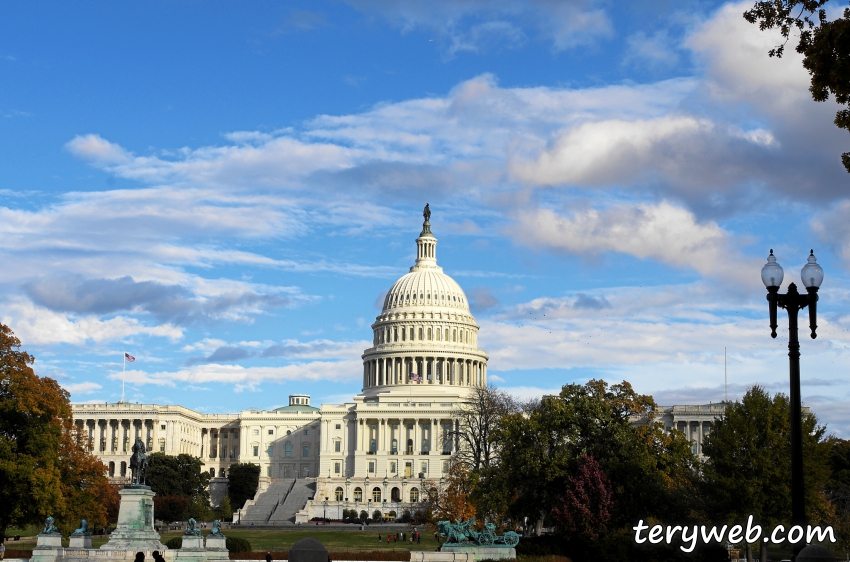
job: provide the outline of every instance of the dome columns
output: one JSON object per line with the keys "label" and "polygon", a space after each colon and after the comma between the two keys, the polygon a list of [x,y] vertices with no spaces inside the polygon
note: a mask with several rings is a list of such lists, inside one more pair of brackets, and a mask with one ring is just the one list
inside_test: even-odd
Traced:
{"label": "dome columns", "polygon": [[[431,385],[473,387],[486,385],[486,359],[454,356],[446,353],[420,354],[385,356],[365,359],[364,366],[363,389],[367,388],[412,385]],[[417,381],[412,380],[412,374],[418,374]]]}

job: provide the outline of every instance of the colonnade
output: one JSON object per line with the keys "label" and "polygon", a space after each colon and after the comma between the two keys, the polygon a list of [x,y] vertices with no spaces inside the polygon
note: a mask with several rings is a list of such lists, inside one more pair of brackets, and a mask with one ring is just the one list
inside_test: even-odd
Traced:
{"label": "colonnade", "polygon": [[692,450],[694,454],[702,455],[702,445],[704,438],[710,431],[713,425],[711,421],[693,420],[678,420],[673,423],[673,428],[683,431],[687,440],[692,443]]}
{"label": "colonnade", "polygon": [[355,451],[362,451],[368,454],[396,454],[411,455],[452,453],[457,447],[456,440],[451,438],[458,430],[459,421],[437,417],[419,417],[383,416],[361,418],[357,420],[357,434],[355,438]]}
{"label": "colonnade", "polygon": [[240,449],[239,434],[239,428],[229,428],[212,427],[201,429],[201,459],[219,459],[223,460],[228,459],[235,460],[239,458]]}
{"label": "colonnade", "polygon": [[[429,384],[460,386],[485,386],[487,365],[485,361],[461,357],[453,357],[445,355],[435,356],[393,356],[364,360],[363,388],[388,385]],[[418,375],[417,380],[413,380],[413,374]]]}

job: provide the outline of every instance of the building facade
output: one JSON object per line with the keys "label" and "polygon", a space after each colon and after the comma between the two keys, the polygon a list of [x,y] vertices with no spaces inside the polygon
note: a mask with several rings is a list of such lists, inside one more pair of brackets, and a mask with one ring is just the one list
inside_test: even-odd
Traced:
{"label": "building facade", "polygon": [[[87,432],[89,448],[109,466],[109,476],[120,483],[128,478],[129,451],[135,438],[140,436],[150,450],[173,455],[184,453],[200,457],[216,484],[222,484],[232,462],[251,462],[261,466],[261,492],[272,479],[308,478],[315,480],[315,493],[295,519],[301,522],[316,516],[339,517],[345,508],[392,517],[415,509],[431,487],[438,486],[449,469],[449,460],[458,445],[450,436],[458,429],[451,413],[468,399],[471,389],[487,385],[487,354],[477,346],[479,328],[469,308],[467,297],[461,287],[437,265],[436,251],[437,241],[430,229],[430,212],[426,206],[422,231],[416,240],[417,258],[410,271],[393,284],[373,325],[373,346],[363,351],[362,391],[348,403],[311,406],[309,395],[290,395],[288,406],[268,411],[247,410],[236,414],[202,414],[184,407],[130,404],[73,404],[74,422]],[[698,453],[714,418],[722,414],[722,404],[703,406],[676,406],[659,409],[659,418],[667,429],[684,429]],[[223,494],[213,493],[214,506]]]}

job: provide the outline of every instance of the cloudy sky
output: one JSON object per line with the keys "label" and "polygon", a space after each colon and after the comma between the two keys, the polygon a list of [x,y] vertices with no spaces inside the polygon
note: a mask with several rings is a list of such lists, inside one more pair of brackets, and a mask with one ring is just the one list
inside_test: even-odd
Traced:
{"label": "cloudy sky", "polygon": [[771,340],[760,270],[771,247],[793,282],[812,247],[825,270],[817,341],[802,331],[803,399],[836,434],[848,438],[850,310],[850,177],[839,164],[850,138],[832,124],[836,104],[810,101],[806,71],[792,49],[781,61],[765,54],[780,40],[743,21],[747,2],[543,0],[313,1],[200,4],[196,3],[5,3],[0,13],[0,322],[9,325],[36,359],[37,373],[58,379],[77,402],[120,400],[123,351],[138,358],[126,371],[128,401],[175,403],[209,413],[281,406],[290,392],[310,392],[315,403],[347,400],[361,388],[360,358],[384,293],[413,262],[423,205],[430,202],[439,262],[466,290],[490,364],[491,381],[524,397],[555,391],[567,382],[627,380],[662,404],[707,403],[724,399],[724,347],[728,357],[728,397],[740,397],[753,383],[787,393],[787,319],[780,317],[780,338]]}

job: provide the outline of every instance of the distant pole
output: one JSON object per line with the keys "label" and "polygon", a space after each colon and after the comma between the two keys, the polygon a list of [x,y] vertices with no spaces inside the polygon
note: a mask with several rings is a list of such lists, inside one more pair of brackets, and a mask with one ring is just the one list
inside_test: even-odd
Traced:
{"label": "distant pole", "polygon": [[724,378],[725,398],[725,402],[728,403],[728,384],[727,365],[726,348],[724,345]]}
{"label": "distant pole", "polygon": [[126,352],[122,352],[122,394],[121,403],[125,402],[124,401],[125,395],[125,381],[126,359]]}

